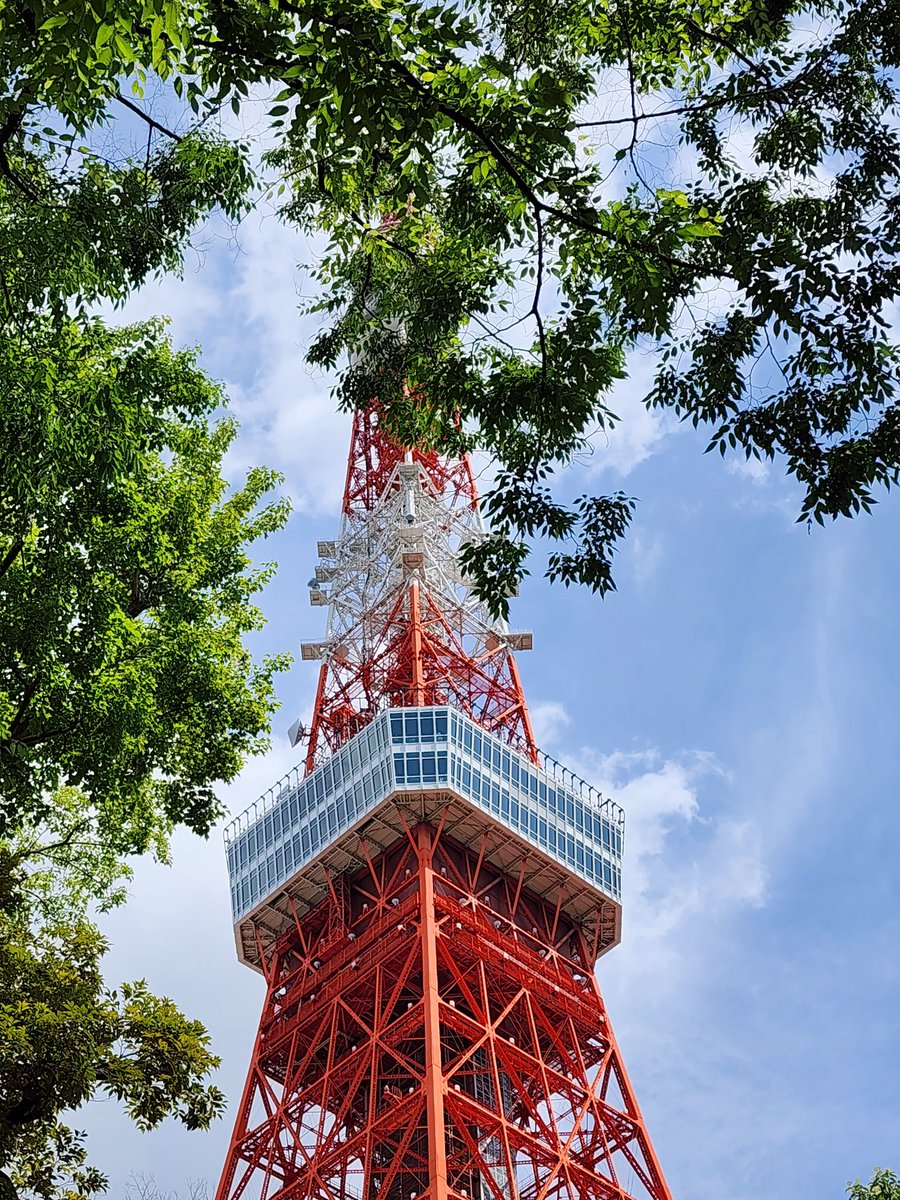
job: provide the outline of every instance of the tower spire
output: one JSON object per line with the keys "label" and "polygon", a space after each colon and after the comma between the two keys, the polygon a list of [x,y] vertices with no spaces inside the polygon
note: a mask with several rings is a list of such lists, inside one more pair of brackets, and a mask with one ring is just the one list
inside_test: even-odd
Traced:
{"label": "tower spire", "polygon": [[671,1200],[609,1022],[595,975],[596,960],[619,941],[623,815],[619,807],[537,750],[512,651],[531,642],[491,619],[459,571],[459,548],[482,534],[471,464],[400,446],[385,435],[375,406],[355,417],[339,539],[322,543],[311,600],[330,609],[325,639],[303,645],[303,657],[322,664],[306,761],[233,822],[226,839],[238,957],[266,980],[263,1011],[216,1200]]}
{"label": "tower spire", "polygon": [[433,452],[400,447],[381,429],[377,405],[354,415],[339,540],[318,544],[322,559],[311,582],[312,601],[331,607],[325,641],[302,643],[302,657],[322,659],[306,760],[308,772],[387,707],[450,704],[462,710],[502,740],[535,758],[536,745],[512,649],[531,648],[531,635],[509,632],[473,595],[459,569],[459,547],[483,535],[474,476],[468,456],[448,461]]}

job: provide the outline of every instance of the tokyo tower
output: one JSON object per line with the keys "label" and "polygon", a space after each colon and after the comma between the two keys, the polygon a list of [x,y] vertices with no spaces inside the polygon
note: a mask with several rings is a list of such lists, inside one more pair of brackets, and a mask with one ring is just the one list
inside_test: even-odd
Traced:
{"label": "tokyo tower", "polygon": [[594,974],[597,958],[619,942],[623,811],[537,749],[513,652],[531,648],[531,634],[510,632],[473,596],[458,562],[461,545],[484,536],[470,463],[399,446],[385,434],[374,406],[355,415],[339,538],[321,543],[310,602],[330,609],[325,639],[302,643],[302,658],[319,662],[318,688],[303,768],[292,772],[232,823],[226,837],[238,958],[264,976],[267,994],[216,1200],[671,1200],[615,1040]]}

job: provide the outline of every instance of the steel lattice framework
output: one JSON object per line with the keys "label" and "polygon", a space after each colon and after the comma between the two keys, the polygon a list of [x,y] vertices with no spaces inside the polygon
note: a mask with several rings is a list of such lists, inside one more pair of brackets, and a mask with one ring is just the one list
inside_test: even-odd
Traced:
{"label": "steel lattice framework", "polygon": [[622,811],[537,753],[511,648],[526,641],[493,622],[469,592],[457,566],[459,545],[482,534],[470,465],[398,447],[384,436],[375,407],[355,418],[340,539],[319,546],[326,564],[313,583],[331,607],[327,638],[304,646],[304,657],[323,659],[304,780],[288,777],[227,834],[239,956],[265,975],[267,996],[216,1200],[671,1200],[609,1023],[594,972],[597,957],[618,941]]}
{"label": "steel lattice framework", "polygon": [[[384,706],[452,703],[513,744],[534,756],[536,748],[512,648],[523,644],[522,635],[510,634],[472,595],[459,569],[458,550],[463,543],[483,536],[474,479],[468,457],[446,463],[437,454],[399,448],[379,427],[377,407],[355,415],[338,542],[319,544],[326,560],[317,569],[313,598],[331,605],[326,642],[304,644],[305,656],[323,658],[307,754],[308,771],[360,730]],[[330,584],[327,595],[318,585]]]}

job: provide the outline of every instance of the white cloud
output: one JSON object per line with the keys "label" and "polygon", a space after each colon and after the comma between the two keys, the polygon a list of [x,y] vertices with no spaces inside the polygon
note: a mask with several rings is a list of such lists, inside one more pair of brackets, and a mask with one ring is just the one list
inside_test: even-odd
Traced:
{"label": "white cloud", "polygon": [[300,268],[311,260],[316,247],[269,215],[248,227],[245,235],[246,254],[238,263],[237,279],[230,298],[251,334],[242,343],[253,348],[251,376],[237,390],[235,406],[243,432],[237,450],[248,465],[260,460],[281,469],[287,477],[288,489],[298,509],[312,513],[339,513],[351,419],[336,412],[328,378],[313,374],[303,357],[318,328],[313,318],[300,318]]}
{"label": "white cloud", "polygon": [[315,320],[300,315],[302,267],[311,262],[318,250],[314,243],[281,223],[270,206],[261,204],[236,232],[219,218],[212,218],[197,235],[194,249],[188,252],[183,279],[170,276],[147,283],[122,310],[105,312],[112,321],[135,321],[158,315],[171,317],[170,331],[176,345],[202,345],[204,367],[224,382],[241,429],[226,462],[229,477],[239,478],[252,466],[263,463],[284,472],[287,491],[297,509],[314,514],[339,513],[350,424],[348,415],[337,413],[329,379],[313,373],[303,357],[318,328]]}
{"label": "white cloud", "polygon": [[615,390],[608,403],[619,419],[611,430],[597,432],[592,441],[591,457],[585,463],[592,476],[608,470],[625,477],[657,451],[664,440],[676,427],[676,422],[661,412],[648,409],[641,398],[646,390],[639,385],[640,376],[631,378]]}
{"label": "white cloud", "polygon": [[762,485],[769,481],[771,473],[771,464],[755,458],[746,459],[738,458],[731,458],[727,461],[726,469],[732,474],[746,478],[756,485]]}
{"label": "white cloud", "polygon": [[562,704],[555,701],[545,701],[529,707],[529,711],[536,740],[539,747],[545,747],[554,743],[563,729],[570,725],[571,717]]}
{"label": "white cloud", "polygon": [[656,355],[635,353],[629,356],[627,364],[628,376],[617,383],[606,400],[607,406],[616,416],[616,422],[609,430],[599,429],[591,435],[589,451],[576,458],[576,462],[592,477],[607,471],[624,478],[659,450],[664,442],[680,425],[669,413],[646,407],[643,398],[650,392],[657,363]]}
{"label": "white cloud", "polygon": [[638,589],[644,588],[655,575],[663,559],[664,551],[662,538],[658,535],[636,530],[629,538],[626,551]]}
{"label": "white cloud", "polygon": [[729,778],[719,763],[706,752],[690,752],[666,759],[650,750],[602,755],[583,750],[575,760],[566,755],[566,763],[621,805],[625,812],[625,857],[623,867],[623,907],[626,933],[608,968],[616,973],[617,989],[640,992],[652,978],[656,1001],[685,984],[683,967],[699,944],[715,934],[717,926],[739,908],[761,906],[766,896],[766,870],[758,828],[753,818],[734,820],[720,791],[729,786]]}

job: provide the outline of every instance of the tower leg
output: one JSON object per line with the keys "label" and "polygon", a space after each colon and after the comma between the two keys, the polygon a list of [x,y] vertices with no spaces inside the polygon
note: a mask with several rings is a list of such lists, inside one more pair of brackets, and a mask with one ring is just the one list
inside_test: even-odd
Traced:
{"label": "tower leg", "polygon": [[472,851],[423,824],[342,883],[340,911],[334,894],[299,919],[267,963],[268,991],[251,1067],[216,1200],[671,1200],[604,1009],[586,942],[577,926]]}
{"label": "tower leg", "polygon": [[420,932],[422,955],[424,1033],[425,1037],[425,1077],[429,1138],[429,1194],[432,1200],[447,1200],[448,1192],[444,1106],[445,1102],[441,1039],[440,1008],[432,855],[432,829],[423,823],[417,830],[419,862]]}

